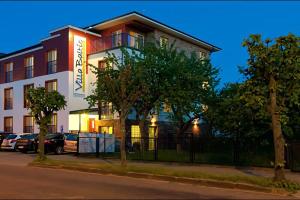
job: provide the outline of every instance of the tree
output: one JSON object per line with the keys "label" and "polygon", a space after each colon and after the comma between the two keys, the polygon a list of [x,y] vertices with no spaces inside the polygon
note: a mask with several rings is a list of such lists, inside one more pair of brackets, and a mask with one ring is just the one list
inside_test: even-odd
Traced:
{"label": "tree", "polygon": [[243,83],[228,83],[219,91],[217,91],[209,101],[208,104],[208,110],[204,114],[204,121],[209,124],[222,135],[233,139],[234,161],[238,165],[240,160],[239,157],[241,143],[245,142],[250,143],[250,139],[254,139],[259,137],[265,133],[268,129],[263,120],[259,121],[255,118],[254,111],[249,108],[244,106],[246,102],[241,99]]}
{"label": "tree", "polygon": [[121,48],[122,56],[118,57],[114,54],[107,52],[106,62],[106,66],[104,69],[100,69],[92,65],[90,65],[93,69],[93,71],[96,75],[95,89],[91,92],[93,93],[86,98],[89,103],[91,108],[97,104],[99,108],[101,103],[112,103],[113,109],[118,112],[119,116],[120,129],[121,137],[121,162],[122,166],[126,167],[126,157],[125,140],[126,135],[125,122],[134,104],[141,95],[143,90],[141,83],[140,85],[141,77],[141,70],[137,64],[136,60],[141,56],[137,52]]}
{"label": "tree", "polygon": [[164,84],[163,80],[164,76],[164,72],[167,70],[167,66],[162,65],[162,52],[160,48],[153,42],[147,42],[141,50],[140,48],[140,56],[135,60],[137,65],[139,65],[141,72],[141,79],[140,84],[143,89],[142,94],[133,105],[134,109],[136,112],[136,118],[139,122],[139,126],[142,138],[141,143],[141,150],[144,151],[146,147],[146,140],[148,133],[147,119],[153,110],[157,105],[162,94],[162,89]]}
{"label": "tree", "polygon": [[45,135],[46,135],[48,131],[47,126],[50,123],[53,113],[65,108],[66,104],[65,97],[58,92],[56,91],[47,92],[44,87],[39,87],[35,88],[28,89],[27,98],[29,102],[28,110],[29,109],[31,114],[35,119],[35,124],[36,122],[39,126],[40,131],[39,136],[38,159],[42,160],[46,159],[45,155],[44,146]]}
{"label": "tree", "polygon": [[275,156],[274,175],[274,180],[280,181],[285,179],[284,172],[284,165],[285,161],[284,156],[284,149],[285,141],[282,132],[282,126],[288,123],[289,117],[287,114],[291,105],[295,105],[299,107],[300,103],[299,99],[300,95],[300,45],[299,37],[292,34],[276,38],[275,41],[268,39],[263,41],[260,35],[252,35],[242,43],[247,49],[249,54],[248,65],[249,67],[240,71],[245,75],[246,79],[244,86],[245,92],[242,97],[247,103],[246,105],[259,110],[258,114],[261,116],[267,114],[271,122],[273,137]]}
{"label": "tree", "polygon": [[171,117],[176,126],[177,147],[177,151],[181,151],[180,138],[194,120],[199,119],[206,110],[207,98],[206,98],[214,89],[218,82],[218,69],[212,66],[208,59],[203,60],[196,57],[195,53],[193,53],[189,56],[183,52],[179,52],[171,47],[168,53],[170,58],[169,63],[171,67],[168,83],[164,98],[171,107],[172,110]]}

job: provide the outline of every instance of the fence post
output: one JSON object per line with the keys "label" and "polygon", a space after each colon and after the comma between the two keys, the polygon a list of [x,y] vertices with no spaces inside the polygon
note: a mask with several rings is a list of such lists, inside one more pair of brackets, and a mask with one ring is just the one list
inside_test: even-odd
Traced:
{"label": "fence post", "polygon": [[193,132],[190,137],[190,162],[194,163],[192,162],[194,162],[194,146],[193,141],[194,137],[193,136]]}
{"label": "fence post", "polygon": [[155,135],[154,137],[154,160],[157,161],[158,159],[158,146],[157,141],[158,139]]}
{"label": "fence post", "polygon": [[96,157],[99,157],[99,137],[96,137]]}
{"label": "fence post", "polygon": [[79,156],[79,141],[80,139],[79,134],[78,132],[77,142],[76,146],[77,146],[76,154],[74,155]]}

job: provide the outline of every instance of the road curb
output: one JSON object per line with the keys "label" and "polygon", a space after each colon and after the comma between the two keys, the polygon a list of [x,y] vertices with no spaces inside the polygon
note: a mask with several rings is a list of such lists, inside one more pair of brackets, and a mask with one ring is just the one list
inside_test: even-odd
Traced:
{"label": "road curb", "polygon": [[46,164],[34,163],[30,163],[29,166],[47,168],[60,169],[64,169],[85,172],[103,174],[110,174],[122,176],[126,176],[136,178],[144,178],[158,180],[191,184],[195,184],[204,186],[224,188],[231,189],[236,189],[252,191],[258,192],[278,194],[287,196],[292,194],[292,193],[280,188],[270,188],[244,183],[238,183],[226,181],[220,181],[209,179],[204,179],[190,178],[170,176],[162,175],[158,175],[146,173],[126,172],[115,172],[107,171],[102,169],[94,168],[86,168],[75,166],[56,165]]}

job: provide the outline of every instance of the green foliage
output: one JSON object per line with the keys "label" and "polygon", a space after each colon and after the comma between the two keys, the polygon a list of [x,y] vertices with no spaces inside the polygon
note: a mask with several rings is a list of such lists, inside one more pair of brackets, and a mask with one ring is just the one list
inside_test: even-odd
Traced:
{"label": "green foliage", "polygon": [[247,47],[248,52],[250,56],[248,60],[248,68],[240,70],[244,74],[247,80],[245,82],[244,86],[245,92],[241,98],[245,101],[247,106],[249,106],[257,111],[257,115],[263,118],[267,115],[270,117],[270,111],[268,106],[270,101],[269,92],[269,81],[272,76],[276,82],[276,88],[271,88],[277,91],[277,104],[281,122],[284,125],[288,123],[289,119],[289,112],[291,107],[299,107],[300,103],[300,45],[299,37],[291,34],[277,38],[274,42],[267,38],[264,42],[260,35],[251,35],[250,38],[244,41],[243,46]]}
{"label": "green foliage", "polygon": [[43,120],[46,120],[46,123],[49,123],[52,115],[55,112],[65,108],[66,104],[65,97],[58,92],[56,91],[46,92],[45,88],[43,87],[36,87],[38,88],[33,88],[29,89],[27,94],[27,98],[30,103],[28,108],[30,111],[31,115],[35,117],[36,123],[40,125]]}
{"label": "green foliage", "polygon": [[218,69],[211,65],[210,60],[206,59],[203,60],[198,58],[195,53],[188,55],[183,51],[176,49],[174,44],[166,48],[166,61],[169,66],[168,74],[165,80],[165,92],[162,100],[167,102],[172,108],[171,118],[181,133],[185,131],[192,121],[200,117],[206,109],[206,105],[208,104],[209,98],[208,98],[214,90],[219,81],[217,77],[218,75]]}
{"label": "green foliage", "polygon": [[112,103],[114,110],[120,113],[123,112],[124,115],[128,115],[130,110],[137,99],[138,99],[142,92],[142,90],[140,82],[142,77],[140,68],[136,61],[140,55],[132,49],[131,53],[128,49],[121,49],[122,53],[122,57],[117,57],[115,54],[107,52],[106,63],[106,69],[100,69],[92,65],[90,65],[92,68],[94,73],[96,74],[97,80],[94,84],[95,88],[92,92],[92,94],[85,99],[90,103],[90,107],[97,105],[100,102]]}

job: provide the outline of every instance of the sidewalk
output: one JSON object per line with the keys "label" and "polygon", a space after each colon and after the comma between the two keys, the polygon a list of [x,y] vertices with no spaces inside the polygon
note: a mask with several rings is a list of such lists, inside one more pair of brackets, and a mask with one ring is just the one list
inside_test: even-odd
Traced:
{"label": "sidewalk", "polygon": [[[137,166],[144,166],[160,168],[171,169],[182,171],[193,172],[201,172],[211,174],[221,175],[244,176],[267,177],[271,178],[274,174],[274,170],[271,168],[247,167],[241,167],[227,166],[217,165],[197,164],[175,163],[156,162],[136,161],[128,161],[129,164],[133,164]],[[76,161],[91,163],[101,163],[118,164],[121,162],[116,159],[105,159],[90,157],[77,157],[71,154],[64,155],[48,155],[49,158],[57,160]],[[289,170],[285,170],[286,178],[292,181],[300,183],[300,173],[292,172]]]}

